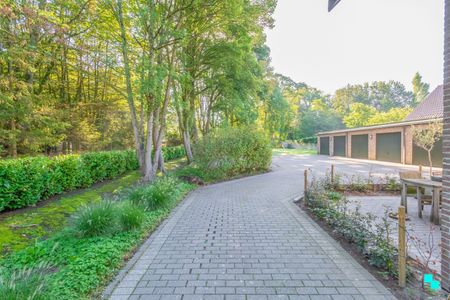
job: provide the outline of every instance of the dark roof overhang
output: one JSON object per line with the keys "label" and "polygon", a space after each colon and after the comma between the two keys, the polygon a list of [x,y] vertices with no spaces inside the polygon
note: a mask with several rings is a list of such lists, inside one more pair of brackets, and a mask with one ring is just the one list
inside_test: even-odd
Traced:
{"label": "dark roof overhang", "polygon": [[329,0],[328,3],[328,11],[330,12],[341,0]]}

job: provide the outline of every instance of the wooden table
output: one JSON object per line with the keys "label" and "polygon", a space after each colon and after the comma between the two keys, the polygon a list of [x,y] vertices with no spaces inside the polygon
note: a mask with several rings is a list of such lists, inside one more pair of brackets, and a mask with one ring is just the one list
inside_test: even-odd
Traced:
{"label": "wooden table", "polygon": [[440,194],[442,191],[442,182],[433,181],[428,179],[401,179],[402,186],[401,203],[407,210],[407,190],[408,186],[415,187],[417,188],[418,214],[421,219],[422,215],[422,208],[420,188],[427,188],[432,189],[432,209],[430,219],[431,222],[437,225],[441,224],[440,223]]}

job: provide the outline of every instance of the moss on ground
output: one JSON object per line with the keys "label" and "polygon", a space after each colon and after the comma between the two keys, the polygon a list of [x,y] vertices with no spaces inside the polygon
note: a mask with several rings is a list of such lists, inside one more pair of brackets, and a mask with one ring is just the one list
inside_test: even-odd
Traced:
{"label": "moss on ground", "polygon": [[35,243],[37,241],[47,237],[51,234],[62,229],[67,223],[70,215],[84,205],[100,201],[104,194],[116,193],[138,181],[140,175],[138,171],[134,171],[122,177],[100,186],[83,190],[80,192],[72,195],[64,196],[57,200],[49,202],[39,207],[30,208],[0,217],[0,258],[10,253],[24,248]]}

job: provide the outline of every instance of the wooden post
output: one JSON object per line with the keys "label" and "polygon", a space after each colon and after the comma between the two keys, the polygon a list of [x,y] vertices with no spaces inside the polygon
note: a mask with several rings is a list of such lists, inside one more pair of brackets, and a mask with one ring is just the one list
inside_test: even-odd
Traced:
{"label": "wooden post", "polygon": [[419,171],[421,177],[422,175],[422,165],[419,165]]}
{"label": "wooden post", "polygon": [[406,215],[404,206],[400,206],[398,209],[398,233],[399,235],[398,244],[399,262],[398,260],[399,274],[399,287],[406,287],[406,258],[407,254],[406,247]]}
{"label": "wooden post", "polygon": [[331,182],[334,183],[334,178],[335,168],[333,163],[331,166]]}
{"label": "wooden post", "polygon": [[306,170],[304,170],[304,194],[305,206],[307,202],[308,201],[306,201],[308,185],[308,171]]}

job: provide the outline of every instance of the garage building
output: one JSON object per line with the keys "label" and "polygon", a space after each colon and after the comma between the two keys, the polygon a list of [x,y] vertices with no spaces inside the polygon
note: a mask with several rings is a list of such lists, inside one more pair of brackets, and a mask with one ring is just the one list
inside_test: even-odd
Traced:
{"label": "garage building", "polygon": [[[422,101],[402,122],[385,124],[326,132],[322,132],[318,134],[318,150],[319,154],[325,155],[346,157],[360,159],[365,159],[428,166],[427,152],[413,144],[412,131],[412,126],[426,126],[431,122],[443,119],[443,85],[439,86]],[[442,167],[442,141],[438,141],[435,146],[432,152],[433,167]]]}

